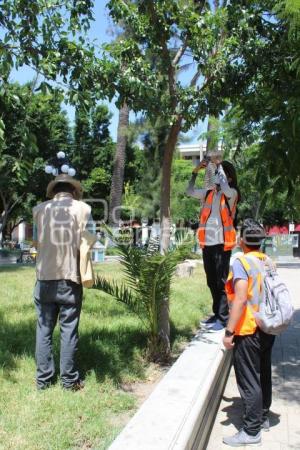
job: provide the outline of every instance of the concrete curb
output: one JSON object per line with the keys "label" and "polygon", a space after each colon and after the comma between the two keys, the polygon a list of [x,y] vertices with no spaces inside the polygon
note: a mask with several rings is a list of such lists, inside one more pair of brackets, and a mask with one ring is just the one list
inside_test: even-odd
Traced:
{"label": "concrete curb", "polygon": [[172,450],[204,450],[206,445],[228,376],[231,364],[231,353],[224,350],[221,342],[223,336],[222,332],[214,334],[199,332],[169,371],[109,448],[109,450]]}
{"label": "concrete curb", "polygon": [[276,267],[279,268],[299,268],[300,266],[300,261],[291,261],[287,262],[281,261],[276,261]]}

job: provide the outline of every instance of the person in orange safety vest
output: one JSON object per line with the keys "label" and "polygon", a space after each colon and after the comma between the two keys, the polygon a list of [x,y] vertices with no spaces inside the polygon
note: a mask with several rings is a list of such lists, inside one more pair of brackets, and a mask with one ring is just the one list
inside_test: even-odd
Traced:
{"label": "person in orange safety vest", "polygon": [[186,191],[187,195],[200,199],[202,206],[199,219],[199,227],[197,233],[199,244],[202,249],[204,267],[206,274],[207,284],[210,289],[213,301],[213,315],[201,323],[209,332],[217,332],[223,330],[226,325],[228,317],[228,306],[225,291],[225,282],[228,276],[231,252],[236,244],[236,234],[235,227],[236,207],[240,197],[239,190],[237,184],[237,176],[233,165],[227,161],[222,161],[216,157],[210,159],[217,167],[215,175],[215,185],[211,188],[195,189],[194,185],[199,170],[207,166],[207,161],[203,160],[193,171],[192,178]]}
{"label": "person in orange safety vest", "polygon": [[223,442],[228,445],[234,447],[246,445],[256,445],[261,443],[261,429],[269,430],[269,420],[268,416],[272,398],[271,359],[271,353],[274,342],[275,336],[267,334],[260,330],[255,321],[254,312],[258,310],[260,304],[264,297],[263,281],[265,262],[268,258],[267,264],[272,264],[269,258],[259,250],[265,235],[263,227],[253,219],[246,219],[242,225],[241,232],[240,245],[244,254],[235,258],[226,285],[230,314],[223,341],[225,349],[233,349],[233,363],[238,387],[242,400],[244,409],[242,429],[233,436],[223,438]]}

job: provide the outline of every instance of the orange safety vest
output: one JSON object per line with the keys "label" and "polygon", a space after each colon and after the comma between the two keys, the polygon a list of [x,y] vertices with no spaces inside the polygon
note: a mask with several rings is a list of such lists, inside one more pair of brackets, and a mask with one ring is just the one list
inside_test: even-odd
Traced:
{"label": "orange safety vest", "polygon": [[[235,213],[237,201],[234,203],[232,210],[230,210],[224,194],[222,194],[220,204],[220,213],[223,227],[224,239],[224,251],[228,251],[233,249],[236,244],[236,232],[233,224],[233,220]],[[215,190],[211,190],[206,197],[205,201],[202,208],[200,212],[199,223],[199,227],[197,233],[198,238],[200,247],[204,248],[205,244],[206,224],[211,213]]]}
{"label": "orange safety vest", "polygon": [[[263,277],[262,279],[263,268],[260,262],[266,260],[266,255],[259,252],[251,252],[237,258],[241,261],[241,262],[247,274],[248,278],[247,304],[239,321],[235,328],[235,335],[250,335],[254,334],[257,328],[257,324],[254,316],[253,311],[258,311],[260,302],[263,300]],[[230,271],[225,287],[229,306],[230,309],[235,296],[233,281],[233,272]]]}

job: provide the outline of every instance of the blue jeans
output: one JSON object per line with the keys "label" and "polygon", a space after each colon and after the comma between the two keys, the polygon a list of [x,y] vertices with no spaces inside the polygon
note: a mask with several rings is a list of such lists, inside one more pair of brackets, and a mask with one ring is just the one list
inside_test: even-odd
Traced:
{"label": "blue jeans", "polygon": [[36,380],[38,389],[42,389],[48,386],[54,378],[55,370],[52,347],[52,338],[54,329],[58,319],[60,328],[60,374],[63,387],[70,388],[75,382],[79,380],[79,374],[76,364],[75,358],[78,346],[78,330],[82,301],[82,285],[79,285],[69,280],[51,280],[49,281],[37,281],[35,288],[34,295],[37,318],[36,341],[36,355],[37,373]]}

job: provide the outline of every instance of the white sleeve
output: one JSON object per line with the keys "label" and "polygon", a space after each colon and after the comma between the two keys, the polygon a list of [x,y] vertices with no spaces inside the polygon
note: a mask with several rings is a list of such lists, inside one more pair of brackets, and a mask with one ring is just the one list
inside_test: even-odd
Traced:
{"label": "white sleeve", "polygon": [[237,193],[236,189],[232,188],[229,186],[227,178],[223,168],[221,164],[218,166],[218,170],[217,175],[219,179],[220,187],[223,194],[234,203],[236,199],[237,195]]}
{"label": "white sleeve", "polygon": [[194,187],[197,174],[194,174],[193,172],[191,180],[189,182],[188,186],[186,190],[186,195],[189,196],[196,198],[202,201],[203,202],[205,198],[207,190],[205,189],[197,189]]}

